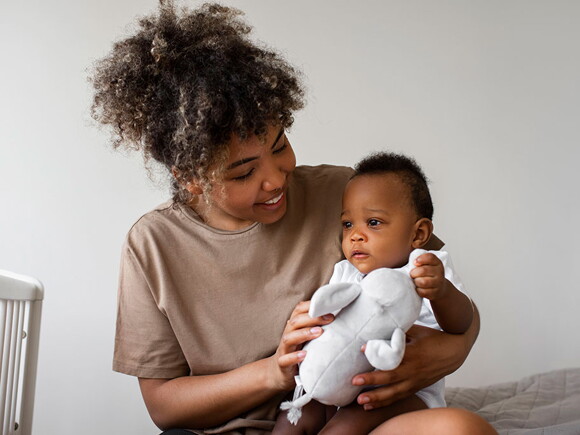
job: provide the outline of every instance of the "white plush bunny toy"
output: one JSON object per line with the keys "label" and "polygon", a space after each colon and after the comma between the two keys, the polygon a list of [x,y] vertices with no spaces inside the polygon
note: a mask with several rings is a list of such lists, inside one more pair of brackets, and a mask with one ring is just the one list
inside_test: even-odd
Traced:
{"label": "white plush bunny toy", "polygon": [[[416,249],[412,252],[407,265],[397,269],[380,268],[369,273],[358,283],[344,283],[328,284],[318,289],[312,297],[309,314],[313,318],[332,312],[337,317],[331,324],[324,326],[324,334],[305,345],[306,356],[299,368],[299,373],[293,401],[282,403],[281,410],[288,410],[288,420],[295,425],[302,415],[301,408],[313,399],[327,405],[344,406],[350,404],[363,388],[352,385],[351,380],[357,374],[371,371],[373,367],[382,370],[391,370],[399,365],[403,357],[405,346],[405,333],[419,317],[422,301],[409,274],[414,267],[414,260],[420,255],[429,251]],[[445,263],[447,252],[431,251]],[[366,343],[366,351],[361,353],[361,348]]]}

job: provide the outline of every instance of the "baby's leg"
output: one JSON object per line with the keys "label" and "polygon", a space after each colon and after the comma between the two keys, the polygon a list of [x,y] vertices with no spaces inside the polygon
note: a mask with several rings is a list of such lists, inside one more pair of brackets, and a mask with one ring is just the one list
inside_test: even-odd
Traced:
{"label": "baby's leg", "polygon": [[365,411],[362,406],[354,403],[338,410],[334,416],[319,433],[326,435],[331,434],[366,435],[386,421],[401,414],[428,408],[421,399],[413,395],[386,407],[376,409],[369,411]]}
{"label": "baby's leg", "polygon": [[481,417],[476,414],[463,409],[451,408],[435,408],[405,414],[396,417],[383,423],[372,432],[371,435],[385,435],[389,434],[406,435],[497,435],[497,431],[486,421]]}
{"label": "baby's leg", "polygon": [[287,411],[280,412],[277,418],[275,426],[271,435],[291,434],[302,435],[317,435],[329,419],[333,417],[336,412],[337,407],[324,405],[314,400],[312,400],[302,408],[302,416],[295,426],[287,418]]}

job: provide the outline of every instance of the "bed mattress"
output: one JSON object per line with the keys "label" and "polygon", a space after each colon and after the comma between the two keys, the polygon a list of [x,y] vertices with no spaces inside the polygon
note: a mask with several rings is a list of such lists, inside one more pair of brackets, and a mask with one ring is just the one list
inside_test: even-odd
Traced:
{"label": "bed mattress", "polygon": [[566,369],[533,375],[514,382],[509,382],[477,388],[448,388],[446,393],[447,406],[467,409],[480,415],[492,424],[501,435],[538,435],[543,434],[580,435],[580,368]]}

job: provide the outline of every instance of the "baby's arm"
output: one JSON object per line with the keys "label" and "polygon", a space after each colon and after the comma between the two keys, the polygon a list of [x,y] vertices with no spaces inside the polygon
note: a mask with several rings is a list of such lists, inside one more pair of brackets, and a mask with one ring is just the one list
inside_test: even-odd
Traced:
{"label": "baby's arm", "polygon": [[458,334],[465,333],[473,321],[473,306],[470,299],[456,288],[449,280],[445,278],[445,272],[443,263],[437,256],[431,253],[427,253],[418,257],[415,261],[415,268],[411,271],[410,276],[413,279],[419,295],[430,300],[435,317],[440,326],[445,332]]}

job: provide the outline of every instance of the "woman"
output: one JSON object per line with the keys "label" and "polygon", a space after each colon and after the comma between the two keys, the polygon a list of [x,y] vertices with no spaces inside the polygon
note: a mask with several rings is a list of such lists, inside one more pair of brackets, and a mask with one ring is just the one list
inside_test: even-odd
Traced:
{"label": "woman", "polygon": [[[239,19],[240,12],[217,5],[205,5],[197,10],[177,12],[171,3],[162,4],[158,14],[144,18],[135,34],[116,43],[111,53],[97,64],[93,78],[95,90],[93,117],[113,130],[114,146],[135,148],[164,165],[174,175],[173,200],[144,215],[130,230],[123,248],[114,365],[115,370],[138,377],[143,397],[153,421],[162,429],[189,428],[196,433],[265,433],[272,429],[280,400],[293,388],[296,366],[304,357],[301,345],[322,333],[320,326],[332,322],[332,316],[311,319],[307,314],[311,294],[329,279],[333,264],[340,259],[340,198],[351,169],[331,166],[298,167],[285,131],[293,124],[292,112],[303,107],[303,93],[295,70],[276,54],[248,40],[250,27]],[[400,399],[454,371],[463,363],[478,333],[478,315],[466,335],[455,336],[417,327],[411,329],[406,358],[396,371],[361,374],[352,380],[359,385],[387,385],[361,394],[357,400],[369,410]]]}

